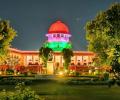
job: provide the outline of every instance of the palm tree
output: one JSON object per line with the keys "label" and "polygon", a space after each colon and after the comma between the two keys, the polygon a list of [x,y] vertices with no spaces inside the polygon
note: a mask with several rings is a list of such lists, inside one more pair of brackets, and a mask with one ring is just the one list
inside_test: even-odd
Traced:
{"label": "palm tree", "polygon": [[47,47],[41,47],[39,50],[39,56],[41,57],[44,64],[44,67],[47,67],[47,62],[50,58],[51,60],[51,55],[52,49]]}
{"label": "palm tree", "polygon": [[71,61],[71,57],[73,56],[73,51],[70,49],[64,48],[62,51],[64,62],[64,67],[67,71],[68,70],[69,65]]}

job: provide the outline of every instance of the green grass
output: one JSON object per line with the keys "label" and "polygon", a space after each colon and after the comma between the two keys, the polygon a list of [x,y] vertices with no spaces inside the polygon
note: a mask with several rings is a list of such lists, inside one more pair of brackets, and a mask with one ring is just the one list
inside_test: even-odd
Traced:
{"label": "green grass", "polygon": [[120,87],[115,86],[111,88],[109,88],[106,86],[86,86],[66,85],[57,84],[53,83],[49,84],[45,83],[47,84],[44,83],[44,84],[32,86],[32,88],[36,90],[36,92],[40,95],[45,95],[48,100],[108,100],[106,99],[111,100],[120,100]]}
{"label": "green grass", "polygon": [[[107,85],[101,86],[103,85],[98,86],[94,86],[88,85],[90,86],[85,85],[87,86],[81,85],[73,85],[61,84],[59,81],[59,83],[52,81],[47,81],[45,82],[38,82],[30,85],[28,86],[32,88],[33,91],[34,89],[37,93],[38,94],[46,98],[45,100],[120,100],[120,87],[116,86],[117,85],[110,87],[112,88],[108,88],[108,86]],[[5,89],[10,91],[14,91],[13,85],[0,85],[0,90]]]}

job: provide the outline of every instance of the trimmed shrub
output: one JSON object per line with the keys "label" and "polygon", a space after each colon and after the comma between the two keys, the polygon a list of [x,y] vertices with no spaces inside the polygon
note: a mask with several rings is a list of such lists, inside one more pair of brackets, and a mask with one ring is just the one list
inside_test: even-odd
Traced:
{"label": "trimmed shrub", "polygon": [[116,81],[115,79],[112,79],[108,80],[108,85],[109,89],[112,85],[115,85]]}
{"label": "trimmed shrub", "polygon": [[79,72],[75,72],[75,76],[79,76],[81,74]]}
{"label": "trimmed shrub", "polygon": [[84,78],[82,79],[71,79],[66,82],[67,84],[74,85],[108,85],[108,81],[99,81],[99,79],[94,78],[96,79],[92,78],[87,79],[89,78],[86,79]]}
{"label": "trimmed shrub", "polygon": [[119,87],[120,85],[120,80],[117,80],[116,83]]}
{"label": "trimmed shrub", "polygon": [[109,79],[109,73],[107,72],[105,72],[103,76],[103,78],[105,81]]}
{"label": "trimmed shrub", "polygon": [[11,69],[7,69],[6,72],[7,75],[13,75],[14,74],[14,70]]}

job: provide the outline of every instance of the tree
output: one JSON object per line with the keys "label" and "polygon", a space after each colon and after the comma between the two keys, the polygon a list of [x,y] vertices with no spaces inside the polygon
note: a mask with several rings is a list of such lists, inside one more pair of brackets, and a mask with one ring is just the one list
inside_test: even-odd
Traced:
{"label": "tree", "polygon": [[44,61],[44,66],[47,67],[47,61],[50,60],[51,60],[52,54],[51,56],[52,50],[53,49],[46,47],[41,47],[39,50],[39,54],[42,59],[43,63]]}
{"label": "tree", "polygon": [[5,20],[1,20],[0,18],[0,62],[3,62],[6,58],[7,52],[8,54],[8,49],[10,46],[12,41],[16,35],[16,32],[12,27],[9,22],[10,21]]}
{"label": "tree", "polygon": [[120,43],[120,3],[115,3],[107,10],[103,12],[101,12],[95,17],[96,18],[92,20],[88,22],[87,21],[86,28],[86,39],[87,39],[89,44],[88,45],[88,49],[91,51],[95,52],[97,55],[97,62],[99,59],[100,65],[98,66],[103,65],[111,66],[114,72],[120,74]]}
{"label": "tree", "polygon": [[64,68],[67,69],[68,69],[69,63],[71,62],[71,58],[73,55],[73,51],[70,49],[64,48],[62,51],[62,53],[64,61]]}

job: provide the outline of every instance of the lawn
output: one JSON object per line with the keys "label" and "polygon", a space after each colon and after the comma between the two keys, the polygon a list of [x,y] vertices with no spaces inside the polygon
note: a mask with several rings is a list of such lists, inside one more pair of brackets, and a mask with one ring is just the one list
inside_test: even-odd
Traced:
{"label": "lawn", "polygon": [[33,89],[37,91],[36,92],[40,95],[46,95],[44,96],[48,99],[46,100],[108,100],[106,99],[111,100],[120,100],[120,87],[114,86],[111,88],[106,87],[108,86],[87,86],[71,85],[64,85],[52,83],[48,84],[47,83],[45,84],[46,83],[32,86]]}
{"label": "lawn", "polygon": [[[110,87],[112,88],[108,88],[108,86],[107,85],[101,86],[103,85],[99,86],[94,86],[88,85],[90,86],[86,85],[87,86],[81,85],[71,85],[63,84],[55,82],[49,81],[51,82],[46,81],[48,82],[43,82],[35,83],[28,86],[30,87],[38,93],[36,94],[38,94],[45,97],[46,99],[44,100],[120,100],[120,87],[116,86],[117,85]],[[13,85],[0,85],[0,89],[2,90],[4,88],[11,91],[11,90],[14,91]]]}

